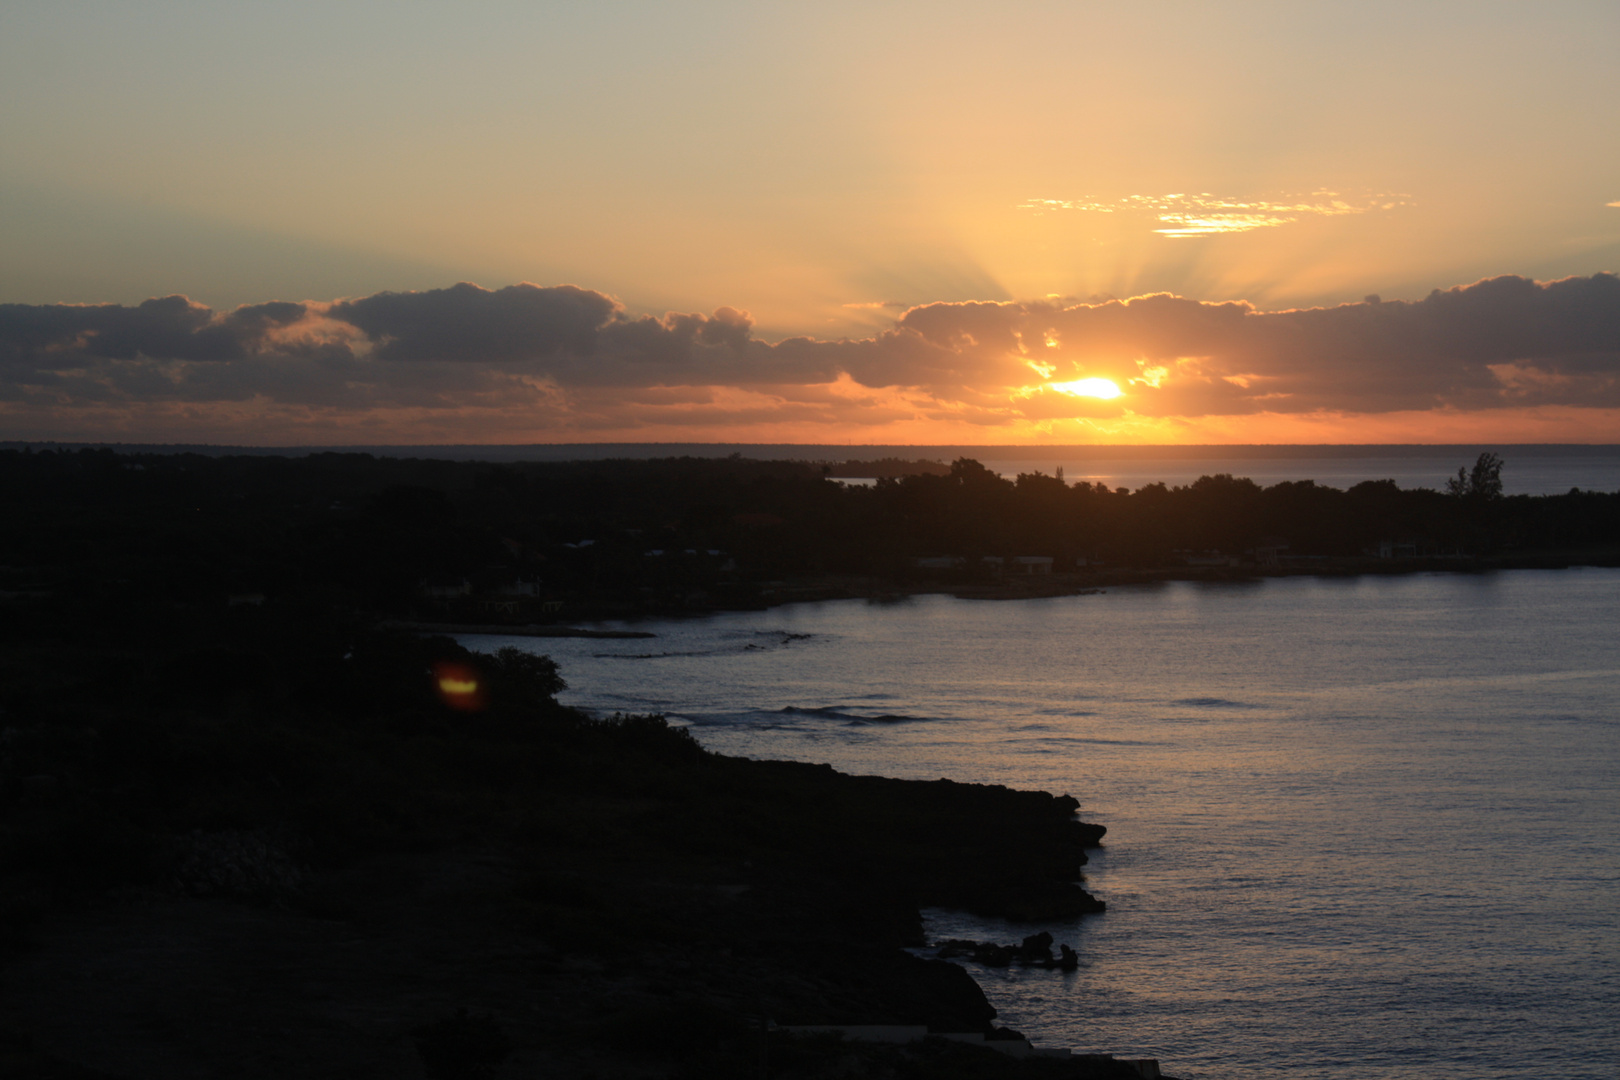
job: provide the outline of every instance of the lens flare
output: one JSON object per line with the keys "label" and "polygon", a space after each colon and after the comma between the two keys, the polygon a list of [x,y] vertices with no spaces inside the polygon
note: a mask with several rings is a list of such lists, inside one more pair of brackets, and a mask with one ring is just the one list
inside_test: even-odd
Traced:
{"label": "lens flare", "polygon": [[464,663],[442,662],[432,665],[432,672],[435,688],[441,701],[447,706],[458,711],[480,711],[487,706],[487,698],[477,671]]}

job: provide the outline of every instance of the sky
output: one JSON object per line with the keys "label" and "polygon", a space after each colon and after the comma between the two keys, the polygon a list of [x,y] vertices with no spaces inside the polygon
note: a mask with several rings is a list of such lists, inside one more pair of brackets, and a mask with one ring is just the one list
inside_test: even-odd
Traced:
{"label": "sky", "polygon": [[275,445],[480,442],[1153,443],[1620,442],[1620,63],[1620,4],[1602,2],[1338,4],[718,2],[207,3],[14,0],[0,8],[0,438]]}

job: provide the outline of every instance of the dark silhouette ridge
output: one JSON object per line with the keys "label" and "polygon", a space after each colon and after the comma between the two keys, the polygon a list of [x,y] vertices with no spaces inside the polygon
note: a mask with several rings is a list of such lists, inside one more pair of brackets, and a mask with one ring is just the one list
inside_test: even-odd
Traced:
{"label": "dark silhouette ridge", "polygon": [[106,449],[69,452],[0,452],[0,487],[10,512],[0,524],[0,590],[18,604],[37,599],[45,622],[125,611],[151,619],[153,605],[301,605],[403,620],[518,625],[617,615],[740,608],[823,595],[868,595],[940,586],[980,594],[1066,591],[1161,577],[1225,577],[1298,572],[1337,573],[1614,563],[1620,560],[1620,494],[1574,490],[1559,496],[1500,496],[1501,459],[1486,451],[1460,481],[1464,497],[1372,479],[1342,490],[1302,481],[1265,486],[1223,473],[1182,486],[1149,485],[1131,493],[1034,473],[1003,480],[970,458],[906,469],[893,462],[871,487],[830,482],[822,465],[735,457],[496,464],[322,453],[296,458],[118,454]]}

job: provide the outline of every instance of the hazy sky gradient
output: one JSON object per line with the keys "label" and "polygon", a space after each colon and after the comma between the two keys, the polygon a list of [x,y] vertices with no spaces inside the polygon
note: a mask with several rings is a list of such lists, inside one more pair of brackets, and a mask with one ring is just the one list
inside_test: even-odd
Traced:
{"label": "hazy sky gradient", "polygon": [[[0,13],[0,303],[130,304],[179,293],[218,312],[274,300],[318,301],[452,286],[571,283],[616,298],[625,316],[748,311],[756,344],[797,336],[878,341],[911,306],[961,301],[1076,302],[1168,292],[1195,302],[1243,301],[1262,312],[1359,302],[1368,293],[1399,301],[1505,274],[1543,281],[1620,269],[1619,4],[1597,3],[1272,4],[658,3],[57,3],[9,3]],[[893,429],[802,415],[735,378],[671,367],[649,388],[737,396],[749,414],[682,437],[961,441],[967,436],[905,403],[939,386],[851,383],[851,371],[793,392],[874,394],[894,407]],[[93,408],[78,400],[3,399],[5,427],[84,438],[100,425],[233,425],[199,404],[182,417],[129,389]],[[360,420],[402,438],[464,434],[450,401],[360,413],[334,405],[264,423],[258,438],[319,441]],[[1192,412],[1177,427],[1127,394],[1114,427],[1029,422],[979,437],[1176,439],[1256,427],[1251,413]],[[1429,437],[1421,418],[1405,434],[1366,386],[1268,422],[1278,441],[1366,431],[1366,441]],[[1555,414],[1498,401],[1454,435],[1489,439],[1494,427],[1540,438],[1613,441],[1614,415],[1594,400]],[[574,439],[553,415],[526,428],[516,402],[501,439]],[[952,401],[1001,394],[1006,382],[980,382]],[[1617,377],[1611,352],[1582,377]],[[610,434],[651,439],[673,434],[634,427]]]}

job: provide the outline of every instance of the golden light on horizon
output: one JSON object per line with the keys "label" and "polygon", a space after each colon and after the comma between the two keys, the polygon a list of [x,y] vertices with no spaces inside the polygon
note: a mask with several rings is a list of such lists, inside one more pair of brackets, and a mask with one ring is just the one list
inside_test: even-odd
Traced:
{"label": "golden light on horizon", "polygon": [[1073,396],[1090,397],[1105,400],[1111,400],[1122,396],[1122,391],[1113,381],[1100,377],[1089,377],[1075,381],[1047,384],[1050,388]]}

